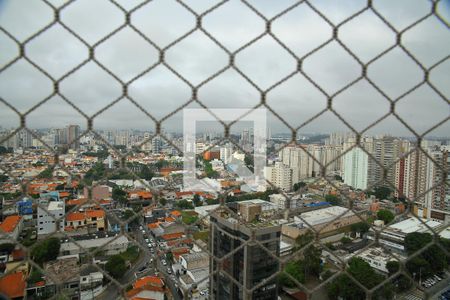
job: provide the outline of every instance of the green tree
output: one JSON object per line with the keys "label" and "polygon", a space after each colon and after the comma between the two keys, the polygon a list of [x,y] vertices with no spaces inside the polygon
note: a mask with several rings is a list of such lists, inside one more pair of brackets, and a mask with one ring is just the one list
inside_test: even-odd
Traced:
{"label": "green tree", "polygon": [[332,205],[341,205],[342,203],[341,199],[338,196],[329,194],[325,196],[325,201],[330,203]]}
{"label": "green tree", "polygon": [[382,209],[377,212],[377,218],[384,221],[385,224],[388,224],[393,221],[395,217],[394,215],[391,211],[384,209]]}
{"label": "green tree", "polygon": [[[417,256],[407,262],[406,267],[411,274],[420,274],[425,277],[443,270],[448,266],[448,259],[445,253],[441,248],[434,244],[433,244]],[[431,243],[433,239],[432,235],[428,233],[413,232],[405,235],[405,248],[408,254],[411,255],[422,249],[426,246]],[[444,245],[448,242],[441,238],[440,243]]]}
{"label": "green tree", "polygon": [[128,209],[124,211],[123,216],[123,220],[130,220],[128,224],[131,226],[139,226],[139,216],[140,215],[136,216],[132,209]]}
{"label": "green tree", "polygon": [[202,206],[203,203],[202,202],[199,195],[198,194],[194,194],[193,199],[194,204],[196,207],[201,206]]}
{"label": "green tree", "polygon": [[32,285],[36,283],[37,282],[42,281],[43,279],[44,274],[38,269],[33,267],[32,271],[30,272],[30,276],[28,278],[28,283],[32,284]]}
{"label": "green tree", "polygon": [[146,165],[144,165],[141,169],[138,175],[141,179],[147,180],[151,180],[154,176],[154,172]]}
{"label": "green tree", "polygon": [[96,181],[105,178],[107,174],[106,173],[106,169],[102,162],[98,162],[92,166],[86,173],[84,177],[84,180],[89,184],[90,184],[94,181]]}
{"label": "green tree", "polygon": [[[398,274],[392,281],[395,287],[396,288],[394,288],[396,292],[401,292],[405,290],[407,290],[412,286],[412,282],[409,278],[402,274]],[[386,267],[388,271],[388,275],[391,276],[397,272],[400,268],[400,264],[399,262],[395,260],[390,260],[386,265]]]}
{"label": "green tree", "polygon": [[167,204],[167,200],[165,198],[161,198],[160,197],[159,202],[162,206],[165,206]]}
{"label": "green tree", "polygon": [[44,240],[34,247],[31,252],[31,256],[35,262],[41,265],[46,262],[51,261],[56,259],[59,253],[60,249],[60,241],[57,237],[54,237]]}
{"label": "green tree", "polygon": [[176,202],[175,206],[180,209],[192,209],[194,208],[192,204],[193,203],[191,203],[186,200],[178,200],[180,201]]}
{"label": "green tree", "polygon": [[244,162],[248,169],[252,172],[254,171],[254,161],[253,156],[246,153],[244,158]]}
{"label": "green tree", "polygon": [[40,173],[39,172],[38,178],[40,178],[51,179],[53,176],[53,169],[50,167],[47,168]]}
{"label": "green tree", "polygon": [[173,261],[173,253],[169,251],[170,252],[166,253],[166,257],[168,261],[172,263]]}
{"label": "green tree", "polygon": [[340,176],[339,175],[335,175],[334,178],[335,180],[343,182],[343,178]]}
{"label": "green tree", "polygon": [[370,225],[368,223],[364,222],[358,222],[360,223],[355,223],[351,225],[351,231],[354,233],[358,233],[363,234],[368,232],[370,228]]}
{"label": "green tree", "polygon": [[322,270],[321,250],[313,245],[308,247],[307,248],[304,253],[304,257],[305,257],[303,264],[305,270],[305,274],[306,274],[317,277],[318,278]]}
{"label": "green tree", "polygon": [[207,204],[210,205],[219,204],[219,200],[217,199],[206,199]]}
{"label": "green tree", "polygon": [[[352,257],[349,261],[347,270],[352,276],[364,286],[369,289],[373,288],[382,282],[385,278],[381,275],[375,272],[375,270],[366,262],[362,259],[357,257]],[[346,299],[365,299],[366,295],[364,291],[351,280],[347,275],[344,274],[339,276],[327,286],[327,290],[328,294],[331,299],[336,299],[340,297]],[[385,284],[384,286],[376,291],[373,298],[376,299],[391,299],[393,295],[391,284]]]}
{"label": "green tree", "polygon": [[310,231],[308,231],[304,234],[300,235],[296,238],[296,248],[298,249],[302,248],[311,242],[314,238],[314,233]]}
{"label": "green tree", "polygon": [[382,200],[387,199],[391,196],[392,192],[392,191],[390,188],[382,186],[378,187],[375,187],[373,191],[367,193],[370,195],[373,195],[378,199]]}
{"label": "green tree", "polygon": [[300,283],[304,283],[305,279],[304,268],[301,260],[297,260],[299,261],[288,262],[285,267],[283,272],[280,274],[279,279],[280,285],[286,286],[292,288],[296,287],[297,286],[295,282],[287,275],[284,273],[287,273]]}
{"label": "green tree", "polygon": [[340,241],[341,241],[342,244],[346,245],[351,243],[352,241],[351,239],[345,236],[343,237],[342,237]]}
{"label": "green tree", "polygon": [[127,201],[127,193],[118,186],[114,186],[112,192],[112,196],[113,200],[117,201],[121,203],[126,203]]}
{"label": "green tree", "polygon": [[304,182],[297,182],[299,183],[295,183],[293,186],[293,190],[296,191],[297,191],[302,188],[306,187],[306,183]]}
{"label": "green tree", "polygon": [[9,178],[8,176],[4,174],[0,174],[0,183],[6,182]]}
{"label": "green tree", "polygon": [[105,269],[113,278],[118,279],[122,277],[126,271],[127,267],[126,268],[126,263],[124,259],[121,255],[112,255],[108,260],[105,266]]}

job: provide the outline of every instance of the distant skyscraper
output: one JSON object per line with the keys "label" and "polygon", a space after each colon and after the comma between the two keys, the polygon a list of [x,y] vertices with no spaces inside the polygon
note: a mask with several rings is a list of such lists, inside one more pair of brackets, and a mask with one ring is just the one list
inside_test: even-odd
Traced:
{"label": "distant skyscraper", "polygon": [[304,178],[315,177],[323,175],[322,172],[321,166],[327,166],[326,173],[327,175],[334,174],[341,174],[341,160],[339,157],[342,151],[342,145],[313,145],[289,146],[282,149],[279,153],[279,157],[282,162],[293,170],[293,184]]}
{"label": "distant skyscraper", "polygon": [[80,127],[77,125],[70,125],[66,127],[66,131],[67,143],[71,149],[79,149],[80,145],[79,139],[78,138],[80,135]]}
{"label": "distant skyscraper", "polygon": [[162,149],[162,139],[158,136],[152,139],[152,152],[155,153],[160,153]]}
{"label": "distant skyscraper", "polygon": [[220,159],[226,164],[230,163],[232,159],[233,150],[233,146],[231,144],[227,144],[221,147],[220,148]]}
{"label": "distant skyscraper", "polygon": [[343,169],[344,167],[343,177],[344,183],[345,183],[357,189],[366,189],[368,184],[368,172],[369,168],[368,159],[368,154],[364,152],[361,148],[355,147],[345,154],[343,160]]}
{"label": "distant skyscraper", "polygon": [[250,133],[249,129],[245,129],[241,132],[240,143],[242,145],[246,145],[250,143],[251,142]]}
{"label": "distant skyscraper", "polygon": [[21,148],[27,148],[32,147],[32,142],[33,138],[32,134],[28,131],[24,129],[23,129],[16,133],[14,140],[13,147],[14,149]]}

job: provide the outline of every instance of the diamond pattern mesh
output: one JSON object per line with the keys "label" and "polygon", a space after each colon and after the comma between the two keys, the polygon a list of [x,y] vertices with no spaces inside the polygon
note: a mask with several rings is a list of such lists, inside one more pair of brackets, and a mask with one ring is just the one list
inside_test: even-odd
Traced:
{"label": "diamond pattern mesh", "polygon": [[[131,107],[154,128],[154,134],[143,141],[143,145],[158,136],[178,148],[163,130],[165,122],[185,108],[195,104],[208,110],[208,104],[199,97],[202,91],[212,84],[214,79],[231,70],[238,79],[253,88],[259,99],[254,108],[265,108],[292,132],[292,140],[271,154],[281,151],[285,146],[298,143],[296,137],[311,124],[327,118],[337,118],[356,136],[355,143],[328,165],[322,165],[306,147],[301,149],[320,166],[321,174],[328,174],[332,164],[354,148],[360,148],[382,171],[381,177],[366,190],[382,184],[396,190],[396,186],[387,178],[401,158],[387,167],[364,148],[361,139],[365,133],[387,119],[394,119],[414,135],[415,148],[404,155],[418,158],[422,155],[433,161],[439,169],[443,167],[421,147],[425,136],[449,120],[449,115],[435,122],[426,132],[418,132],[398,110],[408,96],[425,88],[433,93],[436,99],[449,105],[448,90],[442,90],[430,79],[434,71],[443,66],[449,59],[448,47],[439,61],[430,62],[425,55],[417,55],[403,43],[403,38],[416,30],[422,23],[429,22],[448,30],[450,25],[439,13],[439,7],[445,1],[429,1],[428,13],[415,18],[399,29],[388,12],[379,9],[376,1],[370,1],[339,21],[314,1],[295,1],[270,17],[253,1],[239,1],[239,11],[262,28],[256,36],[244,33],[232,42],[223,42],[223,28],[205,26],[204,21],[220,17],[229,1],[219,1],[201,12],[193,8],[188,1],[179,0],[170,4],[171,9],[191,20],[192,27],[184,28],[176,25],[177,19],[172,16],[167,20],[174,25],[174,34],[162,37],[151,36],[147,28],[135,20],[158,13],[152,9],[152,0],[142,1],[132,8],[127,1],[105,0],[105,12],[84,11],[88,18],[99,18],[105,13],[123,16],[122,21],[113,28],[101,26],[80,32],[71,27],[70,8],[79,9],[77,0],[67,1],[58,6],[52,1],[42,0],[53,13],[52,21],[24,39],[2,26],[0,31],[14,43],[18,50],[16,57],[10,57],[0,68],[0,74],[26,63],[27,71],[43,78],[52,86],[51,94],[43,95],[36,94],[34,100],[35,105],[24,111],[16,107],[13,99],[0,98],[0,102],[18,116],[21,126],[1,139],[2,143],[24,130],[43,143],[49,152],[47,168],[68,174],[73,181],[81,182],[87,189],[87,202],[77,203],[63,216],[53,219],[58,225],[69,213],[76,212],[85,204],[101,205],[100,200],[92,198],[92,183],[66,167],[59,159],[66,149],[55,150],[49,146],[29,127],[28,120],[35,110],[48,109],[56,97],[75,110],[86,123],[86,130],[73,143],[77,143],[82,137],[92,134],[105,145],[119,161],[117,171],[139,180],[138,174],[126,162],[133,153],[119,150],[97,133],[93,123],[100,119],[108,120],[107,111],[115,107]],[[211,258],[210,274],[202,280],[212,279],[221,270],[226,270],[226,261],[247,246],[259,248],[271,259],[277,262],[277,270],[266,280],[256,284],[244,285],[226,272],[220,272],[242,291],[243,299],[251,299],[251,294],[270,280],[276,280],[282,273],[310,298],[320,299],[324,287],[336,278],[343,275],[369,299],[379,297],[379,290],[401,274],[411,279],[405,264],[432,247],[438,247],[449,257],[448,249],[438,242],[437,232],[419,219],[433,236],[428,246],[399,261],[401,267],[396,273],[377,284],[368,286],[360,283],[361,275],[350,273],[343,258],[332,254],[339,269],[327,279],[315,284],[301,283],[284,270],[288,263],[301,256],[313,245],[331,253],[330,245],[321,241],[319,235],[323,229],[312,226],[299,215],[311,234],[311,239],[295,249],[294,253],[286,257],[281,257],[253,235],[245,239],[239,239],[240,245],[224,256],[214,257],[209,246],[199,245]],[[151,82],[151,73],[162,67],[171,79],[186,86],[186,99],[179,107],[162,116],[142,104],[129,89],[141,80]],[[324,106],[296,125],[291,125],[278,111],[277,106],[284,104],[269,100],[274,90],[299,75],[323,100]],[[109,280],[107,295],[123,297],[131,283],[129,275],[118,281],[91,259],[101,256],[112,243],[126,236],[136,250],[149,251],[144,242],[125,229],[136,221],[141,221],[145,211],[137,209],[125,216],[114,210],[106,210],[107,219],[118,223],[120,232],[103,245],[86,251],[86,263],[82,268],[90,267],[103,273]],[[109,87],[116,91],[108,103],[91,114],[65,94],[73,76],[83,76],[84,68],[94,69],[110,79]],[[171,53],[192,37],[200,39],[220,54],[225,62],[220,68],[206,71],[197,78],[186,76],[186,70],[178,69],[171,64]],[[359,128],[352,124],[352,117],[337,105],[355,86],[362,85],[378,94],[380,104],[387,108],[383,115]],[[78,46],[74,51],[83,57],[73,65],[65,65],[56,69],[44,67],[40,58],[29,54],[29,49],[47,46],[38,44],[44,34],[58,40],[61,31],[75,41]],[[240,62],[251,57],[245,54],[259,43],[267,43],[274,47],[274,55],[284,56],[291,63],[277,81],[269,82],[263,77],[252,76]],[[394,53],[419,70],[417,74],[401,74],[413,83],[400,94],[396,94],[372,77],[371,70],[383,67],[382,60]],[[46,280],[56,283],[56,293],[52,298],[64,298],[69,289],[67,284],[72,278],[57,278],[50,272],[43,269],[32,253],[38,246],[54,237],[70,241],[80,249],[84,247],[82,243],[66,232],[55,232],[42,241],[30,246],[15,240],[9,240],[27,253],[24,263],[1,275],[12,274],[25,264],[45,274]],[[386,44],[376,46],[369,57],[364,49],[349,47],[348,42],[352,37],[347,28],[352,25],[358,26],[361,16],[369,16],[374,25],[385,28]],[[318,55],[328,47],[347,57],[341,67],[359,70],[341,82],[322,82],[317,76],[317,72],[327,72],[310,67],[319,57]],[[331,34],[318,38],[307,34],[308,30],[301,22],[298,30],[315,42],[303,47],[284,37],[283,19],[292,18],[291,13],[300,9],[312,15],[316,26]],[[120,43],[124,35],[138,41],[138,46],[149,53],[147,60],[131,64],[132,74],[123,74],[117,66],[103,55]],[[329,225],[350,211],[364,223],[367,218],[366,213],[355,209],[352,197],[326,176],[315,178],[316,182],[325,181],[332,188],[339,192],[347,209]],[[212,215],[220,213],[235,214],[226,205],[226,194],[219,195],[220,207],[189,225],[184,224],[187,237],[194,238],[195,228]],[[14,196],[17,201],[28,194],[32,187],[30,182],[15,178],[13,166],[1,165],[2,171],[22,183],[22,192]],[[406,201],[410,204],[403,214],[396,216],[396,220],[413,213],[412,204],[434,188],[417,192]],[[227,123],[217,118],[224,128],[224,138],[215,145],[229,142],[240,148],[230,137],[231,126],[240,120]],[[385,228],[376,228],[371,225],[375,237],[357,254],[375,245],[385,247],[378,241]],[[287,209],[272,219],[296,211],[288,205]],[[118,55],[128,55],[137,49],[130,48]],[[216,226],[214,230],[224,235],[230,234]],[[156,196],[158,191],[142,181]],[[448,182],[441,182],[436,184],[448,188]],[[292,196],[283,193],[289,203]],[[39,209],[46,211],[46,207],[39,204]],[[114,295],[114,291],[119,291],[122,295]],[[256,67],[263,62],[255,61]],[[361,38],[368,34],[363,31]]]}

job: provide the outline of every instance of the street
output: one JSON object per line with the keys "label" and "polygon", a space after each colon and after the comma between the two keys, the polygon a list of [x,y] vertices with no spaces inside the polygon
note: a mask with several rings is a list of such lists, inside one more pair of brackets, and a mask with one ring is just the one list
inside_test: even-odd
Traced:
{"label": "street", "polygon": [[[137,234],[137,240],[145,249],[145,251],[141,251],[139,257],[136,262],[132,265],[130,269],[128,269],[122,278],[118,281],[122,284],[130,284],[136,279],[135,274],[139,269],[147,264],[153,256],[153,255],[148,248],[144,240],[144,237],[141,231],[136,230]],[[110,300],[115,299],[120,299],[119,295],[123,292],[119,290],[119,288],[114,283],[110,283],[103,293],[98,296],[98,299]]]}

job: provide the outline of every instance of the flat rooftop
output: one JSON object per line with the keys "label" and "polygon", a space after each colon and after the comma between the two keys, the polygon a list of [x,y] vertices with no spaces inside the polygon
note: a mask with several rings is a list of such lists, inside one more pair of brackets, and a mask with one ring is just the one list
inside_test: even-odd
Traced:
{"label": "flat rooftop", "polygon": [[[430,230],[421,222],[416,218],[414,217],[410,217],[410,218],[388,226],[388,229],[406,234],[413,232],[430,232]],[[441,223],[436,221],[430,220],[426,220],[422,219],[423,222],[431,228],[436,228],[444,224]]]}
{"label": "flat rooftop", "polygon": [[60,201],[50,201],[48,205],[48,209],[46,209],[50,211],[53,210],[57,210],[64,209],[64,202]]}
{"label": "flat rooftop", "polygon": [[307,222],[309,225],[313,226],[322,224],[327,223],[339,217],[347,217],[355,215],[352,211],[344,207],[336,206],[331,206],[324,208],[315,210],[301,213],[300,216],[302,218],[294,217],[294,222],[297,224],[304,224],[303,220]]}

